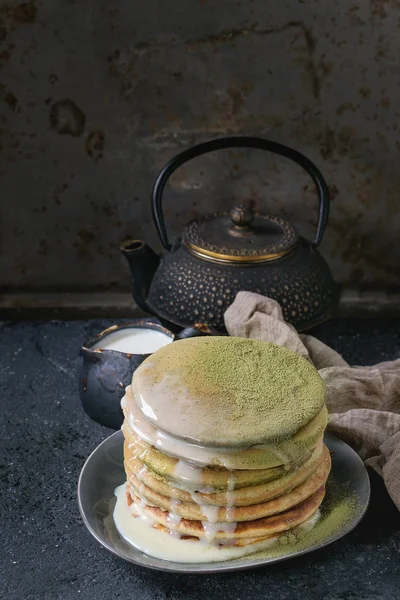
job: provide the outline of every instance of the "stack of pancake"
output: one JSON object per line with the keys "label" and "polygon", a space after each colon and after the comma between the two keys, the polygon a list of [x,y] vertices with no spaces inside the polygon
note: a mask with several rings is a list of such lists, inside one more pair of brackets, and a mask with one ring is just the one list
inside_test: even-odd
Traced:
{"label": "stack of pancake", "polygon": [[258,550],[285,531],[312,521],[324,497],[325,485],[331,466],[329,452],[322,440],[327,421],[324,384],[313,365],[293,352],[277,345],[249,339],[224,337],[201,337],[174,342],[153,354],[137,369],[122,401],[125,418],[122,429],[124,436],[124,461],[127,480],[126,495],[132,517],[146,520],[167,539],[167,534],[180,538],[187,544],[203,543],[213,547],[239,547],[244,554]]}

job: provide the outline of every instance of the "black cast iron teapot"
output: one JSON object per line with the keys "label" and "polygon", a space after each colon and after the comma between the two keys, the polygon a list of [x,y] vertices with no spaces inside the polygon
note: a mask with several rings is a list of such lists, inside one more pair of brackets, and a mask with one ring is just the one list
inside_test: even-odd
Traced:
{"label": "black cast iron teapot", "polygon": [[[337,305],[338,291],[327,265],[317,250],[323,236],[329,213],[329,196],[327,186],[319,170],[310,160],[295,150],[278,143],[253,137],[228,137],[214,140],[197,145],[177,155],[163,168],[154,185],[152,196],[153,218],[162,243],[167,252],[163,257],[158,256],[144,241],[128,240],[121,244],[121,250],[128,260],[131,270],[134,298],[138,306],[150,313],[158,316],[165,324],[183,327],[197,321],[205,322],[220,331],[224,331],[223,313],[233,301],[238,291],[245,290],[268,296],[278,301],[282,308],[285,319],[299,330],[307,329],[328,318]],[[181,237],[172,245],[169,243],[162,210],[162,195],[168,179],[177,168],[193,158],[212,151],[233,147],[255,148],[272,152],[290,159],[305,169],[315,183],[319,196],[319,211],[316,236],[312,243],[299,236],[293,225],[279,217],[256,213],[246,206],[235,206],[230,213],[214,213],[188,223]]]}

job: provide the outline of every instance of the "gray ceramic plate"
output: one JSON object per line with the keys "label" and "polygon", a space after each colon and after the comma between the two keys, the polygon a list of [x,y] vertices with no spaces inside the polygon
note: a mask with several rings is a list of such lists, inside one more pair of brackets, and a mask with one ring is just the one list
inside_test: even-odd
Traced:
{"label": "gray ceramic plate", "polygon": [[[90,532],[103,546],[116,555],[130,562],[150,568],[167,571],[191,573],[208,573],[246,569],[279,561],[324,547],[348,533],[357,525],[364,515],[368,505],[370,493],[370,486],[368,474],[360,458],[348,445],[328,432],[325,436],[325,441],[332,454],[332,485],[340,485],[347,495],[357,499],[356,505],[350,517],[339,530],[327,532],[323,539],[300,550],[288,549],[282,556],[266,557],[248,556],[244,558],[205,564],[192,564],[171,562],[149,556],[127,544],[120,536],[113,522],[112,514],[115,503],[114,489],[125,480],[123,465],[123,432],[118,431],[102,442],[92,453],[83,466],[78,483],[78,502],[83,521]],[[324,503],[328,498],[328,493]]]}

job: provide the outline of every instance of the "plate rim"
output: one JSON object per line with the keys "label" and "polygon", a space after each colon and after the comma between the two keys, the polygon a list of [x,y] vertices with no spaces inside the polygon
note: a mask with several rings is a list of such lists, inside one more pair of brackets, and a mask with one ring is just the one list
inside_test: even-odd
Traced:
{"label": "plate rim", "polygon": [[[329,540],[289,554],[268,559],[261,558],[252,562],[248,555],[242,563],[227,561],[220,566],[209,567],[218,563],[180,563],[172,561],[166,561],[146,554],[132,547],[138,554],[138,558],[129,557],[123,554],[111,545],[95,531],[89,522],[82,504],[81,495],[81,489],[87,467],[93,456],[97,454],[101,447],[110,443],[111,438],[118,437],[123,437],[122,430],[117,430],[100,442],[89,455],[82,466],[78,480],[77,491],[77,500],[81,517],[86,528],[97,541],[107,550],[119,558],[129,563],[150,569],[164,572],[194,574],[210,574],[237,571],[241,571],[273,564],[302,556],[331,545],[355,529],[364,517],[369,507],[371,494],[371,484],[369,475],[364,463],[360,457],[352,447],[332,432],[326,430],[324,436],[328,436],[347,447],[351,452],[354,458],[362,467],[366,476],[365,480],[367,485],[367,498],[362,510],[348,529],[339,532]],[[162,561],[163,564],[148,564],[140,560],[141,553],[156,561]],[[192,568],[194,564],[198,568]]]}

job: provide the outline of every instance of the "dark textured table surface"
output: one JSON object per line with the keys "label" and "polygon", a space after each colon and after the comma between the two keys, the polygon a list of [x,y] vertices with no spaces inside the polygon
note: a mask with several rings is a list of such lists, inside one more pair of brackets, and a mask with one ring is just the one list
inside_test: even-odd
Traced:
{"label": "dark textured table surface", "polygon": [[[379,477],[372,472],[372,501],[366,517],[351,534],[326,549],[282,563],[243,572],[215,575],[179,575],[147,570],[124,562],[106,551],[92,538],[82,523],[76,501],[76,487],[80,470],[87,456],[111,431],[92,422],[81,410],[77,386],[80,361],[78,354],[81,343],[92,334],[101,331],[110,322],[94,320],[82,322],[22,323],[4,323],[0,325],[0,349],[1,439],[3,448],[0,457],[2,532],[0,559],[0,597],[10,600],[50,600],[132,598],[144,600],[215,599],[334,600],[367,600],[400,599],[400,516],[387,494]],[[400,357],[400,321],[378,319],[373,321],[336,321],[321,326],[313,333],[340,352],[351,364],[370,364]]]}

